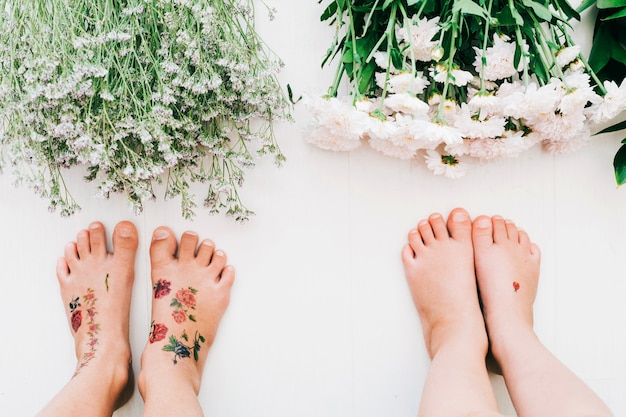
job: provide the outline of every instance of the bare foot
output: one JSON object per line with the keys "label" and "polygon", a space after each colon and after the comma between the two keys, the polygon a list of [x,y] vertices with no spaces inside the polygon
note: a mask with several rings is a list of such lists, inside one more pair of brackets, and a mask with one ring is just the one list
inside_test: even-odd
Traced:
{"label": "bare foot", "polygon": [[451,212],[446,225],[441,215],[433,213],[428,220],[422,220],[416,229],[411,230],[408,237],[409,244],[404,247],[402,255],[407,281],[421,320],[426,346],[432,359],[441,346],[450,340],[463,341],[471,344],[486,354],[487,348],[487,338],[478,300],[476,282],[474,274],[474,262],[471,237],[471,219],[464,209],[456,209]]}
{"label": "bare foot", "polygon": [[192,232],[186,232],[182,235],[177,255],[177,244],[175,236],[169,228],[161,227],[155,230],[150,250],[153,288],[152,321],[148,342],[142,356],[142,369],[139,379],[139,387],[148,407],[151,394],[160,395],[161,390],[175,383],[191,388],[197,395],[207,354],[213,342],[221,319],[229,303],[230,291],[235,275],[233,266],[226,266],[226,254],[220,250],[216,251],[213,242],[204,239],[198,247],[198,235]]}
{"label": "bare foot", "polygon": [[531,242],[526,232],[517,228],[515,224],[498,216],[491,217],[480,216],[474,220],[472,236],[474,246],[476,273],[483,305],[483,311],[493,352],[497,360],[498,350],[503,340],[510,336],[515,337],[533,330],[533,307],[539,278],[540,254],[539,248]]}
{"label": "bare foot", "polygon": [[129,322],[130,304],[134,274],[134,262],[138,241],[136,229],[132,223],[125,221],[117,224],[113,233],[114,254],[107,252],[104,226],[98,222],[90,224],[88,230],[83,230],[78,233],[76,241],[66,245],[64,256],[57,262],[57,276],[60,284],[61,296],[65,306],[72,333],[75,339],[75,347],[78,363],[73,379],[88,381],[92,376],[111,385],[111,394],[116,397],[120,395],[129,378],[129,364],[131,357],[129,342]]}

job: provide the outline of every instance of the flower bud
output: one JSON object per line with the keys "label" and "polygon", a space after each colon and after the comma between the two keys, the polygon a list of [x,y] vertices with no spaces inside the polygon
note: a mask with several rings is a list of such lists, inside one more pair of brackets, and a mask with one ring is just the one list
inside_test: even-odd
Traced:
{"label": "flower bud", "polygon": [[437,62],[441,60],[443,57],[445,51],[444,50],[441,46],[437,46],[431,50],[431,58],[435,61]]}

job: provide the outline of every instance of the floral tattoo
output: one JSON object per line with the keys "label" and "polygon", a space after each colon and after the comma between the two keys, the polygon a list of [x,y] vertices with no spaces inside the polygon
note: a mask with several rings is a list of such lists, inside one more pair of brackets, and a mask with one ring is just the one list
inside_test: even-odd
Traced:
{"label": "floral tattoo", "polygon": [[69,303],[69,305],[71,316],[71,326],[75,333],[77,332],[80,327],[82,323],[82,310],[79,310],[78,307],[81,307],[80,298],[78,297],[72,297],[72,299]]}
{"label": "floral tattoo", "polygon": [[[88,319],[87,323],[88,329],[87,334],[89,339],[86,345],[89,347],[89,351],[83,354],[77,369],[74,374],[75,377],[95,356],[96,350],[98,343],[98,334],[101,326],[95,320],[97,313],[95,305],[97,300],[93,289],[88,288],[86,294],[82,297],[84,306]],[[81,306],[78,297],[74,298],[70,304],[70,310],[74,306],[74,311],[72,314],[72,326],[74,329],[74,313],[83,311],[75,309]],[[82,321],[82,312],[79,316]]]}
{"label": "floral tattoo", "polygon": [[166,337],[168,329],[164,324],[160,323],[156,323],[153,321],[151,325],[151,330],[149,336],[149,341],[151,344],[155,342],[163,340]]}
{"label": "floral tattoo", "polygon": [[519,292],[518,291],[520,288],[520,284],[516,281],[513,282],[513,287],[515,292]]}
{"label": "floral tattoo", "polygon": [[171,282],[166,280],[161,279],[161,280],[156,281],[158,282],[153,286],[154,294],[155,299],[163,298],[169,294],[171,290],[170,285],[171,287]]}
{"label": "floral tattoo", "polygon": [[[162,348],[163,351],[172,352],[174,353],[173,363],[177,364],[179,359],[189,358],[193,352],[193,357],[196,362],[198,361],[198,353],[201,348],[201,343],[205,343],[205,338],[196,331],[192,346],[187,345],[173,335],[170,335],[168,344]],[[189,338],[185,330],[183,332],[180,338],[189,344]]]}
{"label": "floral tattoo", "polygon": [[175,297],[171,300],[170,306],[175,308],[172,316],[176,323],[181,323],[187,320],[187,318],[191,321],[196,322],[195,316],[191,314],[191,310],[195,310],[196,302],[195,294],[198,293],[196,289],[189,287],[178,290]]}

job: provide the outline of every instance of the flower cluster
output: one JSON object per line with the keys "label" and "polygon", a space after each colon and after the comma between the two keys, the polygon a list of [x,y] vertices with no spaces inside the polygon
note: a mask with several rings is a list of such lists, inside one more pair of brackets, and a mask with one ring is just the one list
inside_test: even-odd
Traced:
{"label": "flower cluster", "polygon": [[[423,0],[332,0],[321,17],[338,26],[337,36],[324,62],[336,55],[340,56],[336,78],[327,95],[307,97],[307,105],[316,120],[306,139],[324,149],[349,151],[367,141],[372,148],[386,155],[403,159],[424,156],[427,167],[437,174],[458,177],[464,174],[472,161],[486,162],[505,157],[513,157],[541,142],[548,151],[559,152],[579,149],[590,140],[590,124],[607,122],[626,108],[626,84],[600,83],[571,38],[569,21],[580,16],[564,1],[461,0],[445,1]],[[349,97],[337,98],[343,76],[348,75],[351,88]]]}
{"label": "flower cluster", "polygon": [[78,4],[65,0],[56,0],[37,6],[30,2],[0,0],[0,166],[13,165],[17,183],[25,183],[50,201],[50,210],[59,209],[62,215],[70,215],[79,208],[63,182],[62,169],[81,165],[87,168],[87,180],[97,182],[97,195],[106,198],[112,193],[125,193],[134,211],[141,212],[145,201],[156,199],[154,184],[166,182],[165,199],[180,196],[183,217],[192,218],[197,202],[190,190],[190,183],[201,182],[206,184],[204,203],[212,213],[224,211],[239,220],[246,220],[250,213],[239,199],[238,191],[244,179],[245,169],[254,166],[255,154],[270,154],[279,165],[284,159],[275,140],[271,123],[278,118],[290,118],[290,105],[275,77],[283,63],[268,52],[255,30],[252,0],[131,0],[117,1],[85,0]]}

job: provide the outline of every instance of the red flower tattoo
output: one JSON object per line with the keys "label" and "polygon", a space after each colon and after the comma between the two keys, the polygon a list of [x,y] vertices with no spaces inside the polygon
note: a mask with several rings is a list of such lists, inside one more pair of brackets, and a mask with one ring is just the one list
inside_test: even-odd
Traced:
{"label": "red flower tattoo", "polygon": [[514,291],[517,292],[520,288],[520,284],[518,282],[514,281],[513,284]]}
{"label": "red flower tattoo", "polygon": [[194,294],[194,290],[190,288],[184,288],[177,291],[176,295],[176,299],[184,306],[191,308],[195,307],[196,303],[196,299]]}
{"label": "red flower tattoo", "polygon": [[183,322],[188,318],[183,310],[175,310],[172,314],[173,319],[174,317],[175,322],[179,324]]}
{"label": "red flower tattoo", "polygon": [[166,280],[161,279],[157,281],[153,288],[154,290],[154,297],[157,299],[162,298],[168,295],[171,291],[171,282]]}
{"label": "red flower tattoo", "polygon": [[160,323],[156,323],[152,322],[151,329],[149,337],[149,343],[152,343],[163,340],[166,337],[168,329],[164,324]]}
{"label": "red flower tattoo", "polygon": [[72,328],[76,334],[82,323],[82,310],[76,310],[72,312],[71,320],[71,324]]}

